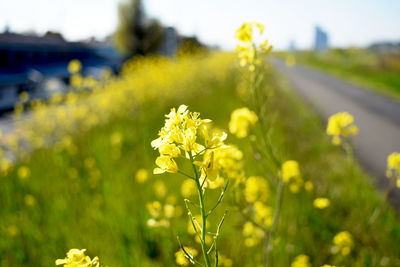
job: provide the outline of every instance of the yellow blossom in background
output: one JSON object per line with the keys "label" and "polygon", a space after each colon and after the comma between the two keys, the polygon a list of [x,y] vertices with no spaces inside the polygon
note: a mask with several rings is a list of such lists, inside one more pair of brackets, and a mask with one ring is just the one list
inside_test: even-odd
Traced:
{"label": "yellow blossom in background", "polygon": [[82,67],[81,62],[79,60],[73,59],[75,60],[71,60],[68,65],[68,71],[72,74],[74,74],[80,72]]}
{"label": "yellow blossom in background", "polygon": [[184,198],[188,198],[192,196],[197,195],[197,187],[196,182],[192,179],[185,179],[181,186],[181,193]]}
{"label": "yellow blossom in background", "polygon": [[36,202],[36,200],[33,195],[29,194],[28,194],[24,196],[24,201],[26,206],[34,206]]}
{"label": "yellow blossom in background", "polygon": [[293,267],[312,267],[312,266],[309,260],[309,256],[302,254],[300,255],[298,255],[291,264],[290,266]]}
{"label": "yellow blossom in background", "polygon": [[307,181],[304,183],[304,187],[306,191],[311,192],[313,190],[314,186],[312,182],[311,181]]}
{"label": "yellow blossom in background", "polygon": [[253,204],[254,214],[254,220],[258,223],[262,225],[267,228],[269,228],[272,226],[273,220],[273,212],[272,208],[266,205],[260,201],[258,201]]}
{"label": "yellow blossom in background", "polygon": [[288,54],[285,58],[285,62],[287,66],[291,67],[296,65],[296,59],[294,55],[289,54],[289,56]]}
{"label": "yellow blossom in background", "polygon": [[390,179],[392,178],[396,180],[396,184],[400,189],[400,153],[398,152],[394,152],[390,154],[387,159],[387,165],[386,176]]}
{"label": "yellow blossom in background", "polygon": [[343,139],[348,138],[352,136],[357,135],[359,131],[358,127],[354,124],[354,118],[350,113],[346,112],[340,112],[333,115],[329,118],[327,127],[326,131],[328,135],[332,136],[332,140],[333,144],[337,145],[341,145],[343,143]]}
{"label": "yellow blossom in background", "polygon": [[285,161],[282,165],[282,171],[281,169],[282,177],[284,182],[287,183],[289,188],[292,193],[298,193],[300,189],[303,184],[303,180],[302,180],[299,168],[299,165],[297,161],[291,160],[287,160],[289,161]]}
{"label": "yellow blossom in background", "polygon": [[121,146],[123,139],[123,135],[119,132],[115,132],[111,135],[110,139],[111,145],[115,147]]}
{"label": "yellow blossom in background", "polygon": [[250,126],[252,126],[258,121],[258,117],[257,116],[254,112],[249,110],[249,109],[245,107],[243,108],[237,109],[232,112],[231,117],[229,124],[229,129],[231,133],[236,135],[239,138],[243,138],[247,136],[249,131]]}
{"label": "yellow blossom in background", "polygon": [[244,190],[246,201],[250,203],[255,203],[253,202],[260,201],[264,202],[268,199],[269,195],[269,187],[268,183],[265,178],[257,176],[252,176],[248,178],[247,178],[245,182],[245,190]]}
{"label": "yellow blossom in background", "polygon": [[162,210],[162,206],[160,202],[158,201],[152,201],[154,202],[147,203],[146,207],[148,211],[153,218],[157,218],[161,216]]}
{"label": "yellow blossom in background", "polygon": [[352,236],[348,231],[344,231],[335,235],[333,241],[334,246],[332,248],[332,253],[334,253],[335,254],[340,252],[343,256],[345,256],[349,254],[354,246],[354,244]]}
{"label": "yellow blossom in background", "polygon": [[138,183],[143,183],[147,181],[149,177],[149,173],[148,170],[144,169],[145,168],[142,168],[138,169],[135,175],[135,178]]}
{"label": "yellow blossom in background", "polygon": [[175,208],[174,206],[170,204],[166,204],[165,206],[164,204],[164,216],[167,218],[171,218],[175,216]]}
{"label": "yellow blossom in background", "polygon": [[233,265],[233,261],[225,256],[226,255],[223,255],[219,253],[218,258],[218,266],[225,267],[231,267]]}
{"label": "yellow blossom in background", "polygon": [[168,191],[168,189],[163,181],[159,180],[157,180],[153,185],[153,187],[155,194],[157,198],[161,199],[165,197]]}
{"label": "yellow blossom in background", "polygon": [[262,230],[254,225],[254,224],[250,222],[246,222],[243,227],[243,235],[245,238],[244,240],[245,246],[249,247],[253,247],[257,245],[262,241],[264,237],[264,233],[263,230]]}
{"label": "yellow blossom in background", "polygon": [[26,103],[29,99],[29,95],[28,92],[24,91],[20,93],[18,97],[20,102],[22,103]]}
{"label": "yellow blossom in background", "polygon": [[184,246],[184,250],[190,255],[186,255],[184,251],[181,249],[177,252],[175,254],[175,259],[177,264],[181,266],[187,266],[191,263],[193,263],[193,260],[198,254],[197,250],[193,248]]}
{"label": "yellow blossom in background", "polygon": [[26,166],[20,166],[18,169],[17,174],[19,178],[19,179],[24,180],[30,177],[31,171],[30,173],[30,169]]}
{"label": "yellow blossom in background", "polygon": [[55,263],[57,265],[62,265],[65,267],[98,267],[99,265],[99,260],[97,256],[92,259],[89,256],[85,255],[85,253],[86,249],[70,249],[67,253],[67,257],[63,259],[57,259]]}
{"label": "yellow blossom in background", "polygon": [[313,202],[313,206],[319,209],[323,209],[327,208],[330,204],[330,200],[326,198],[316,198]]}

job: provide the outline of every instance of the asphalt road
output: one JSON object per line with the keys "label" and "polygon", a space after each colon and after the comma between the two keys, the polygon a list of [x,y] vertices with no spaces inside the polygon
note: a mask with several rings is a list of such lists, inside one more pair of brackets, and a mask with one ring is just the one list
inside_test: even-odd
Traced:
{"label": "asphalt road", "polygon": [[[337,78],[304,66],[298,65],[290,67],[285,64],[284,61],[274,58],[270,61],[276,69],[288,77],[294,89],[310,104],[320,113],[325,120],[332,114],[342,111],[347,111],[353,115],[355,119],[355,124],[359,127],[360,131],[359,135],[354,138],[355,144],[355,153],[361,164],[377,178],[377,184],[382,187],[386,186],[388,181],[385,177],[386,163],[387,156],[394,151],[400,152],[400,102],[381,96],[359,87],[350,84]],[[395,206],[400,210],[400,190],[396,189],[390,193],[390,199]]]}

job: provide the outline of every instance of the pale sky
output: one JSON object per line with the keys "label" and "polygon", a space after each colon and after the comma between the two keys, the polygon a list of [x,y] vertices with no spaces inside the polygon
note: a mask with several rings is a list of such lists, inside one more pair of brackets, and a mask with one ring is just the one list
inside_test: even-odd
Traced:
{"label": "pale sky", "polygon": [[[276,48],[288,48],[290,40],[294,40],[299,48],[310,48],[313,41],[314,27],[317,23],[328,32],[331,45],[336,46],[358,45],[363,46],[375,41],[394,40],[400,41],[400,0],[274,0],[144,0],[146,10],[149,16],[157,18],[166,25],[176,27],[180,33],[191,35],[197,35],[200,39],[208,44],[215,44],[229,49],[235,46],[234,34],[235,30],[244,21],[259,21],[266,25],[265,35]],[[8,24],[12,31],[20,32],[30,30],[42,33],[48,30],[60,31],[69,40],[85,39],[91,36],[101,38],[113,32],[117,24],[117,4],[122,0],[0,0],[0,32]]]}

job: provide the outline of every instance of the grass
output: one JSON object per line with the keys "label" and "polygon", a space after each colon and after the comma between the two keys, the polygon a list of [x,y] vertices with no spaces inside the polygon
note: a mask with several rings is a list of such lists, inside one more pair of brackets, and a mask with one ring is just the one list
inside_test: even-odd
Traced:
{"label": "grass", "polygon": [[[233,68],[234,60],[219,68],[224,70],[223,80],[219,75],[202,77],[201,85],[209,88],[202,93],[196,92],[159,101],[144,101],[131,113],[120,114],[107,122],[75,134],[72,138],[76,149],[62,149],[55,147],[37,149],[30,156],[19,163],[1,180],[0,195],[0,233],[0,252],[1,266],[54,266],[55,259],[62,258],[70,248],[87,248],[90,256],[99,256],[102,264],[109,266],[174,266],[174,254],[178,249],[177,234],[186,245],[194,246],[200,253],[200,247],[186,231],[188,221],[185,215],[183,199],[180,195],[180,186],[184,178],[176,174],[153,176],[144,184],[138,183],[134,177],[139,167],[152,171],[157,153],[150,146],[170,108],[185,103],[191,110],[201,112],[202,118],[213,119],[215,125],[227,130],[230,112],[246,104],[237,92],[241,77],[239,69]],[[400,246],[400,225],[395,213],[389,206],[371,227],[366,223],[376,207],[386,204],[379,193],[373,187],[371,178],[351,159],[346,158],[342,151],[332,146],[324,131],[324,126],[318,116],[300,101],[282,78],[270,70],[265,75],[264,89],[270,91],[267,115],[274,124],[271,135],[278,157],[283,160],[292,159],[299,161],[304,179],[312,181],[314,185],[313,192],[300,191],[297,195],[285,190],[283,202],[283,211],[272,256],[273,266],[288,266],[295,256],[306,253],[315,267],[326,263],[349,266],[377,266],[382,262],[389,262],[388,266],[399,265]],[[223,228],[220,244],[220,252],[233,260],[235,266],[263,266],[261,247],[245,248],[241,234],[244,218],[230,206],[233,196],[229,194],[217,212],[221,216],[225,208],[230,210]],[[146,222],[150,217],[145,207],[148,202],[156,199],[174,204],[182,213],[171,221],[171,227],[164,229],[147,228]],[[250,147],[248,141],[230,136],[229,143],[236,143],[244,153],[246,175],[266,175],[256,155]],[[351,232],[355,240],[355,246],[350,256],[344,257],[330,254],[334,234],[344,230]],[[331,206],[323,211],[312,207],[313,198],[322,196],[331,198]],[[20,180],[18,172],[20,165],[30,168],[30,178]],[[111,140],[114,133],[120,133],[123,137],[122,146],[112,145]],[[160,189],[159,180],[168,187],[165,196],[155,189]],[[28,206],[25,199],[28,194],[34,196],[36,203]],[[274,205],[275,192],[271,192],[270,204]],[[208,193],[216,199],[220,193],[216,191]],[[218,215],[210,223],[216,225]],[[202,65],[206,70],[213,66]]]}
{"label": "grass", "polygon": [[[364,49],[348,48],[350,49],[332,49],[323,53],[318,53],[311,51],[300,51],[293,54],[297,62],[321,70],[339,77],[360,86],[395,99],[400,100],[400,58],[399,54],[384,53],[380,54]],[[277,53],[278,56],[285,57],[286,53]]]}

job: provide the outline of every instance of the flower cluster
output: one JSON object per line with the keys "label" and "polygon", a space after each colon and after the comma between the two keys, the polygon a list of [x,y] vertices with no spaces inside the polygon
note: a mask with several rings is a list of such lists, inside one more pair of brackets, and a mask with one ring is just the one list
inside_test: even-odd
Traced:
{"label": "flower cluster", "polygon": [[85,253],[86,249],[70,249],[67,253],[67,257],[63,259],[57,259],[55,263],[57,265],[62,265],[65,267],[98,267],[99,265],[99,260],[97,256],[92,259],[89,256],[85,255]]}
{"label": "flower cluster", "polygon": [[250,126],[255,125],[255,124],[258,120],[258,118],[256,114],[252,111],[245,107],[239,109],[237,109],[232,112],[231,117],[229,124],[229,131],[233,134],[234,134],[239,138],[243,138],[247,136],[249,131]]}
{"label": "flower cluster", "polygon": [[288,160],[283,163],[281,172],[284,183],[288,184],[289,188],[292,193],[298,193],[301,188],[303,184],[303,180],[300,173],[299,166],[298,162],[293,160]]}
{"label": "flower cluster", "polygon": [[310,267],[312,266],[309,260],[309,256],[302,254],[300,255],[298,255],[291,264],[291,267]]}
{"label": "flower cluster", "polygon": [[343,256],[344,256],[348,255],[351,251],[351,250],[354,246],[354,244],[352,236],[348,231],[344,231],[339,233],[334,236],[333,241],[334,247],[333,245],[332,252],[335,254],[340,252]]}
{"label": "flower cluster", "polygon": [[342,145],[345,140],[350,137],[358,134],[359,130],[357,126],[355,125],[354,124],[354,118],[350,113],[346,112],[340,112],[331,116],[329,119],[326,131],[328,135],[332,136],[332,140],[333,144],[338,145]]}
{"label": "flower cluster", "polygon": [[390,154],[387,159],[387,168],[386,175],[389,179],[393,179],[392,178],[396,181],[397,188],[398,186],[400,189],[400,153],[396,152],[394,152]]}
{"label": "flower cluster", "polygon": [[328,207],[330,204],[330,200],[326,198],[316,198],[313,202],[313,206],[316,208],[320,209],[324,209]]}
{"label": "flower cluster", "polygon": [[264,40],[258,45],[253,34],[254,28],[257,28],[259,35],[262,35],[264,31],[264,25],[260,23],[254,22],[247,22],[242,25],[236,32],[235,37],[241,43],[235,47],[237,52],[238,50],[240,61],[240,65],[243,67],[248,66],[250,71],[255,71],[255,65],[261,64],[261,55],[267,54],[272,50],[272,46],[268,44],[268,40]]}
{"label": "flower cluster", "polygon": [[170,226],[170,222],[169,220],[175,216],[176,212],[175,206],[171,204],[167,204],[163,205],[158,201],[154,201],[153,202],[149,202],[146,206],[148,211],[152,218],[147,221],[147,225],[150,227],[168,227]]}

